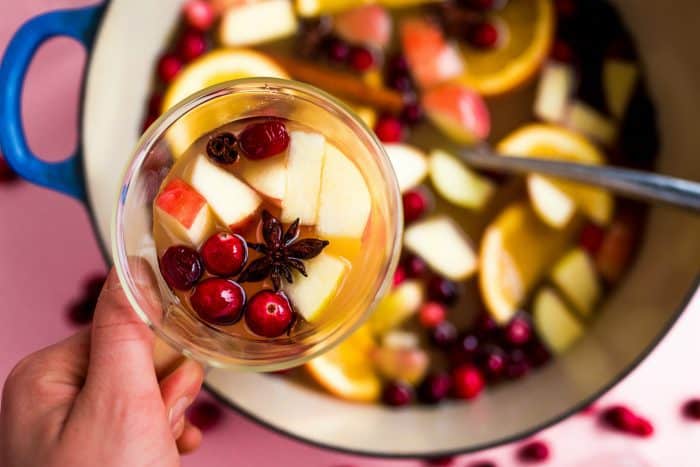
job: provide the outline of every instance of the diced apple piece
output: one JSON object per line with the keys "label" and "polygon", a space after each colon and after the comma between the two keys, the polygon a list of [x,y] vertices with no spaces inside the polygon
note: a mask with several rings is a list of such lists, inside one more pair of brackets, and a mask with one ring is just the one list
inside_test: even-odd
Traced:
{"label": "diced apple piece", "polygon": [[302,225],[316,225],[322,172],[326,151],[326,140],[321,134],[298,131],[291,131],[290,137],[285,194],[282,204],[282,221],[289,224],[299,218]]}
{"label": "diced apple piece", "polygon": [[565,123],[568,128],[581,133],[604,145],[610,145],[615,141],[617,134],[617,128],[614,122],[583,102],[578,101],[574,101],[569,107]]}
{"label": "diced apple piece", "polygon": [[362,174],[353,162],[335,146],[331,144],[326,144],[326,153],[322,176],[317,229],[321,236],[328,238],[332,241],[332,237],[359,238],[363,235],[371,210],[371,199],[368,187]]}
{"label": "diced apple piece", "polygon": [[221,222],[233,229],[243,224],[256,213],[262,201],[257,193],[233,175],[222,168],[210,162],[206,155],[198,155],[186,168],[184,176],[191,186],[205,198],[214,213]]}
{"label": "diced apple piece", "polygon": [[386,46],[391,36],[392,24],[392,19],[388,12],[382,7],[378,5],[363,5],[358,7],[344,12],[338,15],[334,19],[334,27],[337,34],[343,39],[351,43],[364,44],[374,47],[381,48]]}
{"label": "diced apple piece", "polygon": [[438,25],[426,19],[420,18],[409,18],[402,21],[400,31],[402,47],[412,74],[417,83],[423,87],[427,88],[461,75],[464,69],[464,65],[458,48],[455,44],[446,42],[445,38],[441,29]]}
{"label": "diced apple piece", "polygon": [[548,288],[544,288],[539,291],[534,300],[533,322],[538,335],[544,342],[550,350],[557,354],[561,354],[583,335],[584,328],[571,311],[554,291]]}
{"label": "diced apple piece", "polygon": [[550,276],[553,283],[576,309],[584,316],[589,316],[592,312],[601,295],[601,289],[593,261],[585,251],[580,248],[574,248],[561,259],[554,267]]}
{"label": "diced apple piece", "polygon": [[432,183],[439,194],[448,201],[454,204],[465,208],[477,210],[481,208],[487,203],[494,191],[494,185],[489,179],[478,174],[469,168],[455,157],[442,150],[432,150],[429,159],[430,175]]}
{"label": "diced apple piece", "polygon": [[638,81],[639,71],[636,64],[628,61],[614,59],[610,59],[604,63],[603,72],[603,81],[608,108],[612,115],[617,119],[621,119],[624,115]]}
{"label": "diced apple piece", "polygon": [[548,63],[544,68],[541,74],[537,90],[534,107],[534,112],[537,117],[547,122],[555,123],[559,123],[563,121],[566,113],[566,109],[570,98],[573,92],[575,83],[575,73],[573,69],[570,65],[559,63]]}
{"label": "diced apple piece", "polygon": [[279,205],[284,197],[286,192],[287,174],[287,153],[265,159],[252,161],[244,157],[239,158],[239,174],[244,181],[261,194],[269,198],[275,203]]}
{"label": "diced apple piece", "polygon": [[322,253],[316,257],[305,262],[307,278],[295,271],[293,277],[293,283],[285,284],[282,288],[291,301],[295,309],[306,321],[311,322],[317,321],[328,304],[336,295],[348,268],[347,264],[344,260]]}
{"label": "diced apple piece", "polygon": [[401,324],[411,316],[417,313],[424,300],[424,290],[420,281],[414,280],[406,280],[382,298],[369,319],[369,323],[373,333],[380,335],[390,331]]}
{"label": "diced apple piece", "polygon": [[413,188],[421,183],[427,175],[428,171],[428,163],[425,154],[419,149],[411,145],[400,143],[386,143],[384,147],[391,163],[397,178],[400,191],[403,193]]}
{"label": "diced apple piece", "polygon": [[392,330],[383,335],[381,342],[383,347],[394,349],[411,349],[419,347],[419,339],[416,333],[398,330]]}
{"label": "diced apple piece", "polygon": [[448,278],[457,281],[466,279],[475,273],[477,269],[477,258],[473,248],[467,236],[457,224],[446,216],[438,216],[418,222],[410,226],[405,230],[404,241],[404,246],[425,260],[431,268]]}
{"label": "diced apple piece", "polygon": [[206,200],[190,186],[179,178],[173,178],[161,191],[155,200],[157,221],[171,234],[177,239],[186,241],[195,246],[199,246],[212,234],[215,227],[214,220]]}
{"label": "diced apple piece", "polygon": [[282,38],[293,35],[297,29],[297,22],[291,0],[262,0],[259,1],[241,4],[230,8],[222,15],[219,32],[219,38],[223,44],[230,47],[254,45]]}
{"label": "diced apple piece", "polygon": [[425,351],[419,348],[395,348],[382,346],[376,350],[373,356],[375,365],[380,374],[386,379],[395,380],[400,380],[412,385],[418,384],[424,377],[428,368],[429,362],[429,358]]}
{"label": "diced apple piece", "polygon": [[484,139],[489,135],[491,126],[489,110],[483,98],[477,93],[461,84],[455,83],[449,83],[432,89],[423,94],[422,103],[427,115],[433,124],[446,135],[458,143],[471,144]]}
{"label": "diced apple piece", "polygon": [[572,218],[576,210],[576,205],[571,198],[560,190],[547,178],[534,174],[527,177],[527,187],[530,200],[533,207],[542,220],[552,227],[558,228],[562,228],[567,225]]}

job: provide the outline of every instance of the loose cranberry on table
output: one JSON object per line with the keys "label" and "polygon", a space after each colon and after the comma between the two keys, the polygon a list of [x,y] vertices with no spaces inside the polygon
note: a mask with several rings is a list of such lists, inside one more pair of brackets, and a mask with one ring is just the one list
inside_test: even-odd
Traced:
{"label": "loose cranberry on table", "polygon": [[428,195],[425,190],[419,189],[414,189],[408,191],[403,194],[402,199],[404,218],[404,222],[408,224],[417,220],[424,216],[429,209],[431,203]]}
{"label": "loose cranberry on table", "polygon": [[455,397],[462,399],[469,400],[479,396],[485,385],[484,379],[478,368],[470,364],[466,364],[456,368],[452,374],[452,386]]}
{"label": "loose cranberry on table", "polygon": [[212,27],[216,18],[215,11],[209,2],[204,0],[190,0],[183,6],[183,15],[188,25],[201,31],[206,31]]}
{"label": "loose cranberry on table", "polygon": [[386,384],[382,392],[382,400],[386,405],[397,407],[408,405],[413,401],[414,395],[412,387],[407,384],[400,381],[394,381]]}
{"label": "loose cranberry on table", "polygon": [[259,292],[250,299],[246,308],[245,315],[245,320],[248,327],[252,332],[260,336],[271,338],[278,337],[287,332],[294,318],[294,313],[288,300],[282,293],[269,290],[264,290]]}
{"label": "loose cranberry on table", "polygon": [[163,83],[167,84],[171,83],[183,68],[183,60],[173,53],[167,53],[160,58],[157,65],[157,72],[159,77]]}
{"label": "loose cranberry on table", "polygon": [[204,269],[199,253],[195,250],[189,247],[181,245],[176,245],[167,249],[160,261],[160,270],[163,277],[167,284],[172,288],[176,290],[188,290],[192,288],[202,276]]}
{"label": "loose cranberry on table", "polygon": [[642,437],[648,437],[652,435],[654,431],[653,426],[650,421],[636,413],[626,406],[620,405],[616,405],[606,409],[601,412],[600,417],[601,422],[605,425],[620,432],[634,435]]}
{"label": "loose cranberry on table", "polygon": [[427,404],[433,404],[438,403],[443,400],[448,396],[451,389],[452,382],[450,376],[444,372],[439,372],[437,373],[429,374],[421,383],[418,388],[417,394],[420,401]]}
{"label": "loose cranberry on table", "polygon": [[532,441],[520,447],[517,452],[517,457],[523,462],[535,463],[536,462],[542,462],[548,459],[550,455],[549,447],[542,441]]}
{"label": "loose cranberry on table", "polygon": [[700,399],[692,399],[683,404],[682,412],[684,416],[688,418],[696,421],[700,421]]}
{"label": "loose cranberry on table", "polygon": [[381,115],[375,124],[374,131],[378,138],[385,143],[390,143],[399,142],[403,139],[404,133],[403,125],[399,119],[390,115]]}
{"label": "loose cranberry on table", "polygon": [[459,297],[459,293],[457,284],[449,279],[438,276],[434,276],[428,283],[427,292],[429,300],[440,302],[447,306],[451,306],[455,304]]}
{"label": "loose cranberry on table", "polygon": [[241,271],[247,260],[248,256],[248,250],[247,245],[244,239],[238,235],[225,232],[220,232],[210,237],[201,247],[200,252],[206,270],[212,274],[220,276],[231,276],[237,274]]}
{"label": "loose cranberry on table", "polygon": [[245,157],[252,160],[256,160],[263,159],[277,155],[286,150],[289,144],[290,139],[285,125],[282,121],[276,120],[267,120],[269,121],[251,124],[244,129],[239,136],[239,147]]}
{"label": "loose cranberry on table", "polygon": [[426,328],[434,328],[444,321],[446,317],[447,311],[442,304],[434,302],[426,302],[419,310],[419,321],[422,326]]}
{"label": "loose cranberry on table", "polygon": [[209,430],[218,425],[223,417],[223,413],[221,408],[217,403],[206,401],[200,401],[192,405],[188,410],[186,416],[189,422],[204,432]]}
{"label": "loose cranberry on table", "polygon": [[233,324],[239,320],[242,314],[246,301],[245,290],[237,283],[226,279],[218,278],[210,278],[204,280],[197,285],[190,298],[190,302],[193,308],[202,319],[213,324],[222,325],[228,325]]}

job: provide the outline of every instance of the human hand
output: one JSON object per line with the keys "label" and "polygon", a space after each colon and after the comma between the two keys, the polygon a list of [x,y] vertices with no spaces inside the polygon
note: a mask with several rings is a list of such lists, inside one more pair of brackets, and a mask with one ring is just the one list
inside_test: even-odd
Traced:
{"label": "human hand", "polygon": [[[202,439],[199,430],[185,421],[184,412],[198,392],[203,380],[203,371],[199,364],[186,359],[159,381],[154,364],[154,336],[130,307],[114,269],[104,285],[95,312],[92,328],[84,330],[59,343],[28,356],[15,367],[5,383],[0,411],[0,465],[7,467],[41,466],[62,467],[104,467],[175,466],[180,464],[179,453],[196,449]],[[149,268],[136,276],[153,279]],[[145,283],[139,285],[148,290],[157,290]]]}

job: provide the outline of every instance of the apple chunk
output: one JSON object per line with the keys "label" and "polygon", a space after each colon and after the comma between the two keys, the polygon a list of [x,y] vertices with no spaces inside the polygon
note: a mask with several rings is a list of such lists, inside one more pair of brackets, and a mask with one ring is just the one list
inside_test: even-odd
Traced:
{"label": "apple chunk", "polygon": [[272,157],[263,160],[251,161],[244,157],[239,159],[239,174],[244,181],[264,196],[270,198],[275,204],[280,204],[286,192],[287,172],[287,153],[285,153]]}
{"label": "apple chunk", "polygon": [[321,254],[305,263],[307,278],[295,271],[293,277],[293,282],[284,285],[283,289],[291,301],[296,311],[301,314],[306,321],[311,322],[317,321],[328,304],[337,294],[348,268],[347,262],[325,253]]}
{"label": "apple chunk", "polygon": [[417,313],[424,300],[425,294],[421,283],[416,280],[406,280],[390,292],[380,301],[370,318],[369,323],[373,333],[380,335],[388,332],[401,324],[411,316]]}
{"label": "apple chunk", "polygon": [[473,171],[455,157],[442,150],[435,150],[430,153],[429,162],[431,180],[437,192],[444,198],[455,205],[470,209],[478,210],[487,203],[494,191],[494,185],[490,180]]}
{"label": "apple chunk", "polygon": [[430,90],[423,94],[422,103],[428,117],[435,126],[447,136],[457,142],[467,144],[473,144],[484,139],[489,135],[491,127],[490,114],[484,99],[477,93],[466,86],[456,83],[447,83],[430,89]]}
{"label": "apple chunk", "polygon": [[260,1],[239,4],[231,7],[222,15],[219,32],[219,37],[222,43],[227,46],[242,46],[258,44],[286,37],[294,34],[297,29],[297,23],[292,3],[288,0],[264,0]]}
{"label": "apple chunk", "polygon": [[573,92],[575,83],[575,73],[572,67],[569,65],[558,63],[549,63],[544,67],[538,85],[534,108],[534,112],[537,117],[547,122],[556,123],[563,121],[568,102]]}
{"label": "apple chunk", "polygon": [[549,225],[556,228],[562,228],[566,226],[572,218],[576,210],[576,205],[570,197],[559,189],[549,179],[535,174],[532,174],[527,177],[527,188],[530,201],[538,216]]}
{"label": "apple chunk", "polygon": [[289,224],[299,218],[302,225],[316,225],[317,217],[322,170],[326,151],[326,144],[325,139],[321,134],[298,131],[291,131],[290,136],[290,143],[288,149],[287,172],[285,194],[282,204],[282,221]]}
{"label": "apple chunk", "polygon": [[185,170],[185,178],[195,190],[199,192],[207,201],[213,212],[224,225],[234,229],[246,222],[258,209],[262,200],[256,192],[226,170],[214,164],[204,155],[199,155],[191,162]]}
{"label": "apple chunk", "polygon": [[403,193],[413,188],[421,183],[428,173],[428,164],[425,154],[419,149],[411,145],[400,143],[383,144],[396,175],[400,191]]}
{"label": "apple chunk", "polygon": [[593,261],[582,248],[574,248],[563,257],[554,267],[550,275],[552,282],[582,315],[589,316],[593,310],[593,308],[600,298],[601,289]]}
{"label": "apple chunk", "polygon": [[466,279],[475,273],[477,269],[477,258],[473,248],[466,235],[456,223],[446,216],[439,216],[415,223],[406,229],[404,237],[404,246],[424,259],[432,269],[450,279],[458,281]]}
{"label": "apple chunk", "polygon": [[558,354],[562,353],[566,350],[577,340],[584,334],[584,327],[575,317],[558,295],[551,288],[544,288],[539,291],[534,300],[533,316],[533,320],[536,332],[544,342],[553,352]]}
{"label": "apple chunk", "polygon": [[631,62],[620,60],[612,59],[605,62],[603,68],[603,82],[605,90],[605,94],[608,108],[613,116],[619,120],[624,116],[629,103],[637,83],[639,72],[637,65]]}
{"label": "apple chunk", "polygon": [[365,44],[372,47],[381,48],[385,47],[391,38],[392,20],[390,14],[382,7],[378,5],[363,5],[344,12],[338,15],[334,18],[333,25],[337,34],[347,42],[355,44]]}
{"label": "apple chunk", "polygon": [[161,225],[178,239],[187,241],[197,247],[208,238],[215,228],[214,220],[206,200],[201,195],[185,182],[178,178],[172,178],[158,195],[155,201],[156,211],[156,219]]}
{"label": "apple chunk", "polygon": [[577,131],[598,142],[604,145],[609,145],[613,143],[617,136],[617,128],[613,121],[596,110],[583,102],[575,101],[569,107],[568,114],[566,120],[566,126],[573,130]]}
{"label": "apple chunk", "polygon": [[363,175],[353,162],[335,146],[331,144],[326,144],[326,155],[321,180],[321,189],[319,199],[318,221],[317,228],[320,235],[328,238],[332,241],[332,237],[359,238],[363,235],[371,210],[371,197]]}

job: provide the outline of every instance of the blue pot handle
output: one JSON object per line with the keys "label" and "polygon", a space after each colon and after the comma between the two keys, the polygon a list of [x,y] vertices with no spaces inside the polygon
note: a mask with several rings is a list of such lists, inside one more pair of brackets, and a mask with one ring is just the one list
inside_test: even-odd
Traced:
{"label": "blue pot handle", "polygon": [[26,73],[32,59],[37,50],[46,40],[58,36],[66,36],[78,40],[87,50],[91,48],[104,5],[99,5],[80,9],[62,10],[43,14],[28,21],[19,29],[10,42],[0,65],[0,123],[0,146],[9,165],[22,177],[34,183],[72,196],[82,201],[86,199],[85,188],[80,157],[80,150],[61,162],[53,163],[40,160],[28,147],[21,120],[21,96]]}

